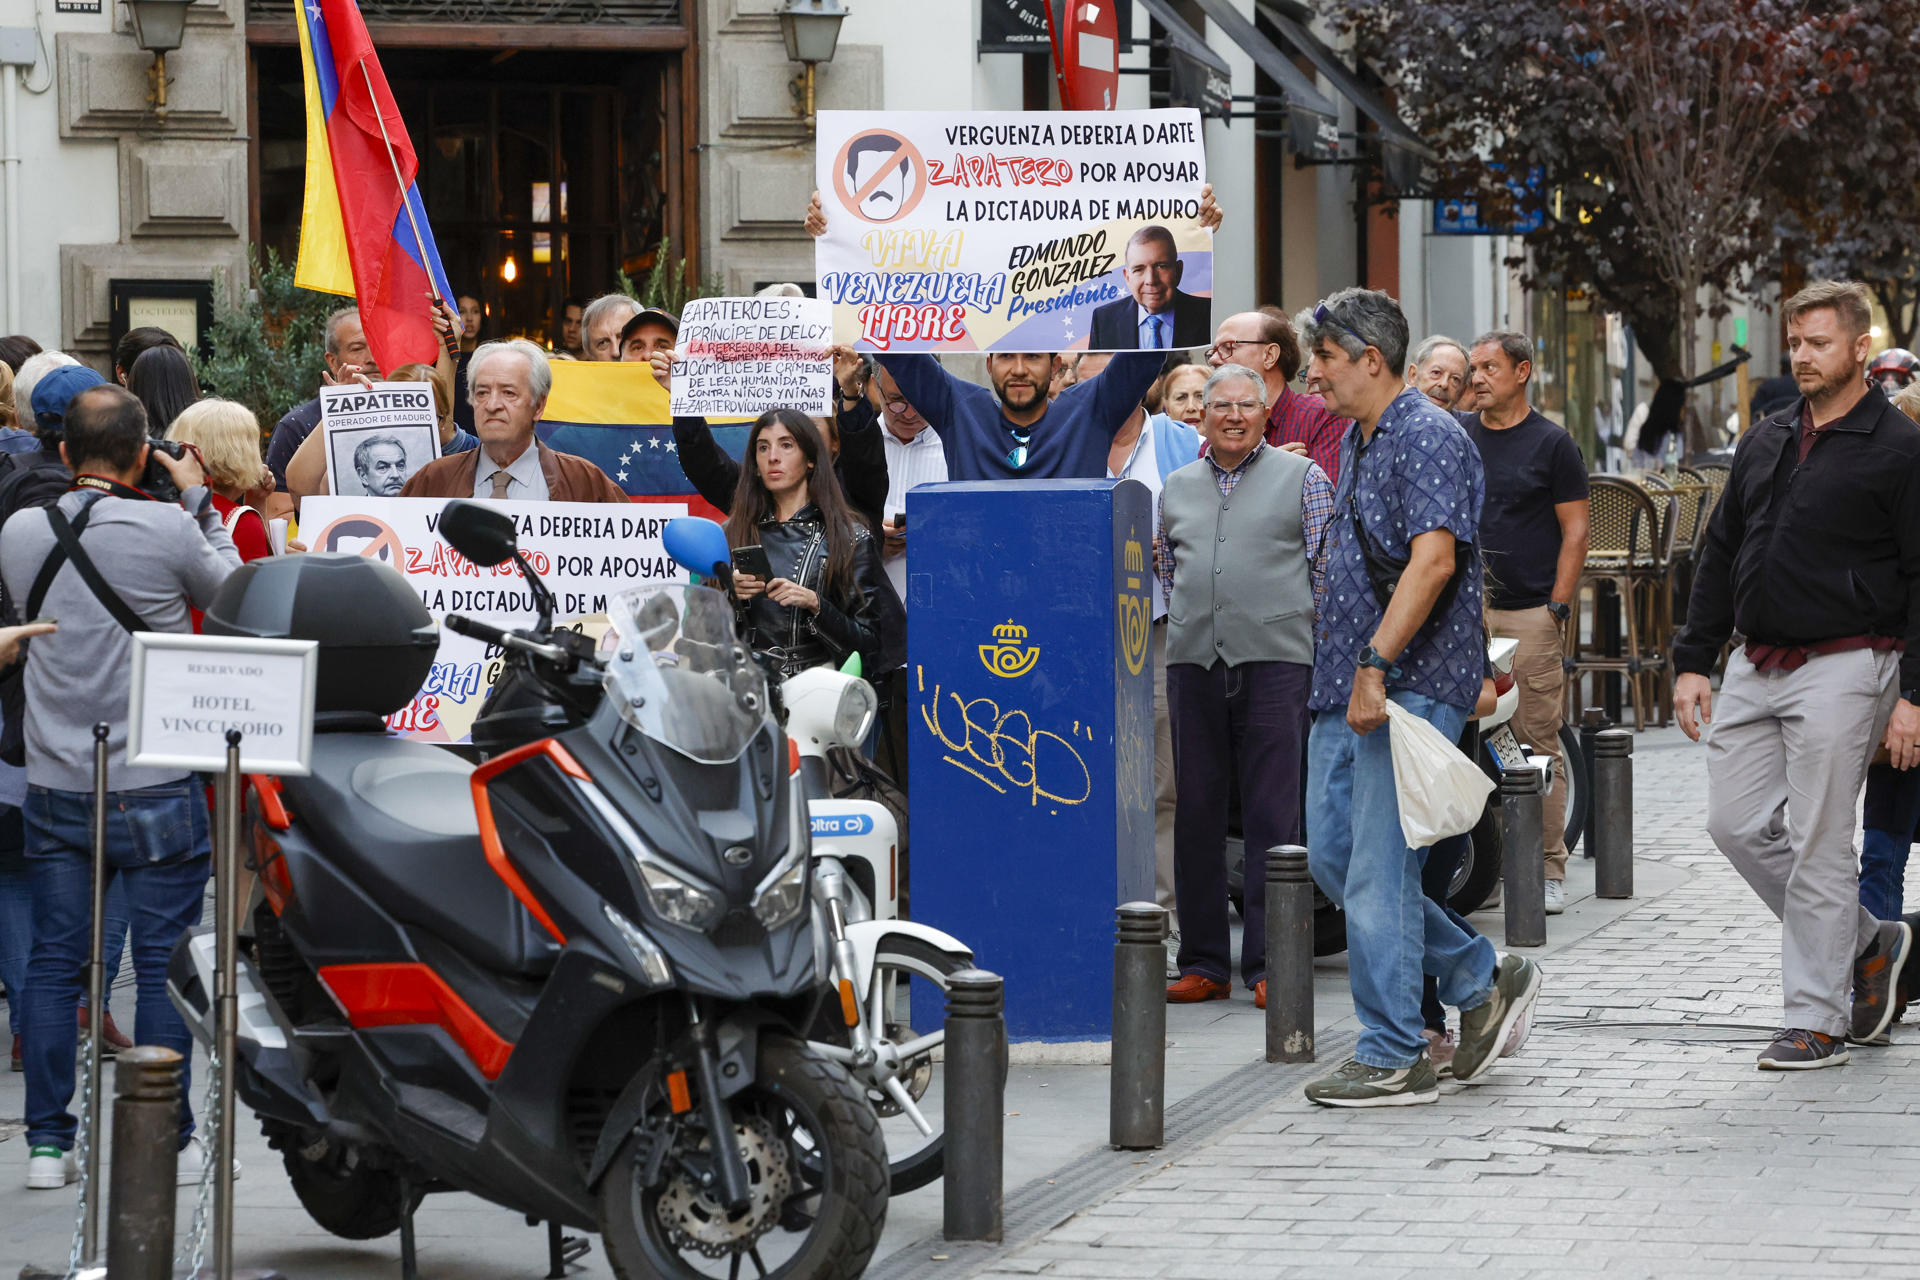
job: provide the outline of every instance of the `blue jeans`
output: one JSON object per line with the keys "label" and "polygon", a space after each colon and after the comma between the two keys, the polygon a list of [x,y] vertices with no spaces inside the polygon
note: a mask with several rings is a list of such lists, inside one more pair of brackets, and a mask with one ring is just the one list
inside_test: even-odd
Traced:
{"label": "blue jeans", "polygon": [[[1436,978],[1440,1000],[1463,1010],[1478,1006],[1489,997],[1496,958],[1491,942],[1462,928],[1421,889],[1427,850],[1406,848],[1400,826],[1388,729],[1384,726],[1362,737],[1348,727],[1343,709],[1318,713],[1309,737],[1308,823],[1311,833],[1310,868],[1315,881],[1346,913],[1351,990],[1362,1027],[1354,1057],[1364,1065],[1393,1069],[1411,1066],[1425,1049],[1421,1008],[1423,972]],[[1394,691],[1390,699],[1432,723],[1449,741],[1459,738],[1466,712],[1422,695]]]}
{"label": "blue jeans", "polygon": [[1920,769],[1902,772],[1889,765],[1870,766],[1865,789],[1859,883],[1859,903],[1879,920],[1896,920],[1903,913],[1904,875],[1916,827],[1920,825]]}
{"label": "blue jeans", "polygon": [[[24,1039],[28,1144],[72,1148],[77,1121],[67,1108],[74,1091],[78,1009],[90,932],[92,794],[30,788],[25,811],[34,921]],[[174,1049],[190,1065],[192,1046],[189,1031],[165,994],[169,955],[181,935],[200,920],[210,865],[209,818],[202,788],[189,778],[156,787],[109,794],[105,861],[113,884],[122,885],[127,903],[137,988],[136,1043]],[[192,1132],[187,1067],[182,1067],[181,1145]]]}

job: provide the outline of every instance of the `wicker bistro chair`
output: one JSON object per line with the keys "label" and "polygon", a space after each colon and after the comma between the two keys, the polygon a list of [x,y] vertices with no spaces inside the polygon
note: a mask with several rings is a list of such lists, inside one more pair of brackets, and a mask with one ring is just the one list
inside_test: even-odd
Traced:
{"label": "wicker bistro chair", "polygon": [[[1669,663],[1666,647],[1670,640],[1659,632],[1663,613],[1656,600],[1671,589],[1668,573],[1675,530],[1675,497],[1663,492],[1656,496],[1640,485],[1621,477],[1601,475],[1590,478],[1590,522],[1588,555],[1567,632],[1569,719],[1577,719],[1581,707],[1578,693],[1581,677],[1589,677],[1594,702],[1598,701],[1597,677],[1613,673],[1626,677],[1637,729],[1646,728],[1650,697],[1656,696]],[[1596,595],[1603,585],[1610,586],[1619,600],[1623,634],[1620,654],[1606,655],[1602,637],[1596,631],[1589,641],[1583,641],[1580,613],[1590,590]]]}

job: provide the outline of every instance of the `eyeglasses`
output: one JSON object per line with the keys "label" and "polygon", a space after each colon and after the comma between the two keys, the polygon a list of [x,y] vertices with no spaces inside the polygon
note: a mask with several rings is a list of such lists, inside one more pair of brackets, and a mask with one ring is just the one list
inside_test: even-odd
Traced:
{"label": "eyeglasses", "polygon": [[903,398],[898,398],[885,401],[884,406],[889,413],[900,415],[910,411],[911,407],[910,403]]}
{"label": "eyeglasses", "polygon": [[1017,470],[1025,468],[1029,459],[1029,442],[1032,430],[1022,432],[1008,427],[1009,433],[1016,445],[1006,454],[1006,460],[1009,466]]}
{"label": "eyeglasses", "polygon": [[1264,410],[1265,406],[1258,401],[1242,400],[1240,401],[1215,401],[1208,403],[1205,407],[1210,410],[1217,410],[1225,414],[1237,413],[1243,416],[1256,416]]}
{"label": "eyeglasses", "polygon": [[1323,302],[1316,306],[1311,316],[1316,327],[1334,326],[1359,341],[1365,347],[1376,345],[1336,318],[1327,304]]}
{"label": "eyeglasses", "polygon": [[1280,345],[1272,342],[1255,342],[1247,340],[1223,339],[1210,346],[1207,353],[1210,358],[1225,362],[1230,361],[1234,353],[1240,345],[1257,346]]}

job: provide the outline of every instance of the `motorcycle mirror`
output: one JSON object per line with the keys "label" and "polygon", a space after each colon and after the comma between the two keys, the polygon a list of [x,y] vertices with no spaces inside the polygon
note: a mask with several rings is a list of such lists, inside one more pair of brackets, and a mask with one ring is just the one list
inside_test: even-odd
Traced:
{"label": "motorcycle mirror", "polygon": [[669,520],[662,534],[663,545],[668,555],[689,572],[708,577],[721,577],[723,567],[731,564],[731,551],[724,531],[718,523],[702,517],[684,516]]}
{"label": "motorcycle mirror", "polygon": [[443,509],[437,531],[460,554],[480,567],[492,567],[512,559],[517,551],[516,524],[510,516],[472,501],[455,500]]}

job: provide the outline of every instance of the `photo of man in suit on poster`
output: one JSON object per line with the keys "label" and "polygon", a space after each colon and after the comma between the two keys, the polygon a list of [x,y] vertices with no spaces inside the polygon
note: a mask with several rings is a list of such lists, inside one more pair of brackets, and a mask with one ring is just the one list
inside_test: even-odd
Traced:
{"label": "photo of man in suit on poster", "polygon": [[1123,269],[1129,295],[1093,310],[1089,350],[1169,349],[1203,346],[1211,340],[1211,299],[1183,293],[1178,288],[1184,270],[1172,232],[1162,225],[1148,225],[1137,230],[1127,241]]}

